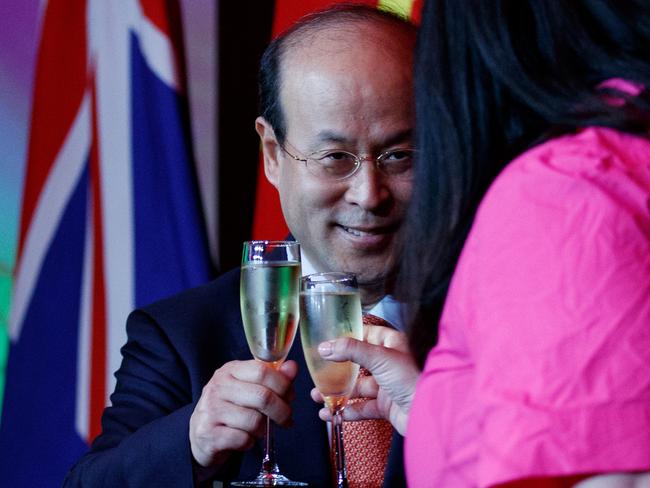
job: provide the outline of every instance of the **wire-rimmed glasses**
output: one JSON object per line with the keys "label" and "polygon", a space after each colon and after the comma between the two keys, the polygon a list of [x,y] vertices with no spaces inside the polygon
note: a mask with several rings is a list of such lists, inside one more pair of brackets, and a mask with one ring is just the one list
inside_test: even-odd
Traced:
{"label": "wire-rimmed glasses", "polygon": [[412,177],[412,172],[415,150],[410,147],[401,147],[384,151],[377,157],[365,155],[361,156],[348,151],[336,149],[327,149],[316,151],[304,157],[298,156],[286,149],[287,145],[294,147],[287,141],[279,147],[289,156],[296,161],[305,163],[306,167],[312,174],[320,178],[337,181],[351,177],[359,170],[363,161],[372,161],[380,172],[386,176],[393,178],[408,179]]}

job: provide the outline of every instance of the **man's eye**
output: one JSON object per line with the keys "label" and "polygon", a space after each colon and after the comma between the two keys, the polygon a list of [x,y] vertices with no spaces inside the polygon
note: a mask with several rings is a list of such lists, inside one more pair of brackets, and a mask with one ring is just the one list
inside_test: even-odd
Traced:
{"label": "man's eye", "polygon": [[324,165],[329,165],[354,164],[355,160],[354,156],[348,153],[339,151],[333,151],[325,154],[319,158],[319,162]]}
{"label": "man's eye", "polygon": [[332,152],[326,154],[323,159],[333,161],[342,161],[351,160],[355,159],[349,154],[344,152]]}
{"label": "man's eye", "polygon": [[411,161],[413,154],[413,150],[396,150],[390,152],[386,154],[385,161],[390,162]]}

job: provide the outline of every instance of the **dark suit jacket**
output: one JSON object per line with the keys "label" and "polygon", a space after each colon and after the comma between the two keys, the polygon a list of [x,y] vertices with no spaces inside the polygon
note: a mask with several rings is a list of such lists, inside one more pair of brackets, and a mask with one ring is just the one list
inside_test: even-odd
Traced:
{"label": "dark suit jacket", "polygon": [[[132,313],[127,322],[128,341],[122,349],[122,363],[116,374],[117,384],[111,399],[112,405],[105,410],[102,419],[102,433],[93,443],[90,450],[71,470],[65,480],[64,486],[177,487],[194,485],[189,437],[189,420],[204,386],[218,367],[233,359],[252,359],[243,331],[239,305],[239,270],[233,270],[211,283],[185,292]],[[332,482],[326,426],[317,416],[319,406],[308,396],[313,384],[309,376],[298,337],[288,357],[298,362],[299,372],[295,382],[296,400],[292,403],[294,426],[288,429],[274,428],[277,460],[283,473],[291,479],[305,481],[316,487],[330,487]],[[258,473],[261,464],[262,442],[250,451],[233,455],[229,461],[214,477],[218,480],[251,479]],[[402,438],[395,433],[386,475],[385,487],[405,486],[402,459]]]}

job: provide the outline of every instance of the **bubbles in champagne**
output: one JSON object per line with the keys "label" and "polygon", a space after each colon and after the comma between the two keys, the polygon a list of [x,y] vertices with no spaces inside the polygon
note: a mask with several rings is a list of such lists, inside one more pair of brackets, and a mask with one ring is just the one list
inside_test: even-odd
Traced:
{"label": "bubbles in champagne", "polygon": [[362,325],[360,300],[358,292],[322,292],[309,290],[300,292],[301,338],[307,364],[313,381],[328,403],[338,406],[342,405],[351,392],[358,374],[359,366],[349,361],[343,362],[333,362],[322,359],[317,349],[318,345],[322,342],[341,337],[351,337],[362,340]]}
{"label": "bubbles in champagne", "polygon": [[298,293],[300,274],[300,264],[283,262],[279,263],[253,264],[242,266],[240,288],[240,304],[245,333],[251,352],[256,359],[271,363],[281,362],[286,358],[295,336],[298,319]]}

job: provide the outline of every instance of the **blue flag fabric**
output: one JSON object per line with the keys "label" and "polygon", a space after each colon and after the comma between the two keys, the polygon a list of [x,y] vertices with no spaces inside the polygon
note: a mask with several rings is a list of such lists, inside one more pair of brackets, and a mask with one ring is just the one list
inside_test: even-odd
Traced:
{"label": "blue flag fabric", "polygon": [[181,62],[181,45],[173,35],[178,18],[169,14],[171,2],[164,0],[110,0],[99,2],[80,0],[49,0],[44,8],[34,99],[27,173],[23,199],[18,260],[10,321],[10,344],[4,405],[0,425],[0,484],[19,488],[60,486],[68,469],[86,450],[100,428],[100,416],[114,385],[113,373],[120,365],[119,349],[126,339],[125,324],[129,310],[209,280],[211,266],[193,166]]}

